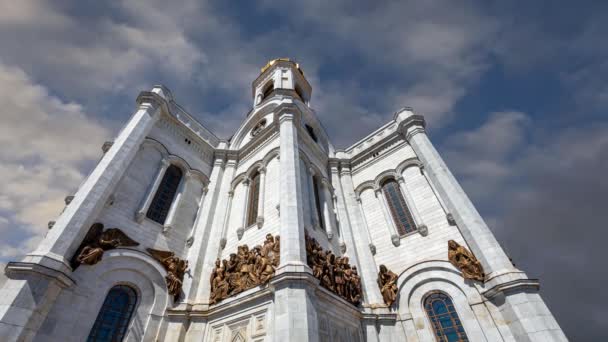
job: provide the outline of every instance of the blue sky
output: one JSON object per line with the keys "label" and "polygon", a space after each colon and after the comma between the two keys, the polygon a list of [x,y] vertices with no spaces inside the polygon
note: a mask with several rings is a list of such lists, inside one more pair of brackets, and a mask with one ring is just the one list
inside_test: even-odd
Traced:
{"label": "blue sky", "polygon": [[170,88],[179,103],[220,137],[230,137],[251,106],[250,85],[268,59],[287,56],[299,61],[313,87],[312,104],[337,147],[346,147],[389,120],[398,108],[409,105],[427,118],[429,134],[515,263],[531,276],[540,278],[544,297],[572,341],[596,340],[603,335],[608,296],[600,284],[608,280],[602,249],[606,237],[608,181],[608,84],[608,12],[604,1],[524,1],[507,2],[401,1],[397,2],[303,1],[215,2],[191,1],[65,1],[41,2],[25,1],[0,1],[0,123],[0,262],[17,259],[37,244],[45,232],[47,222],[58,217],[64,197],[72,193],[101,156],[101,142],[111,140],[133,111],[137,93],[161,82]]}

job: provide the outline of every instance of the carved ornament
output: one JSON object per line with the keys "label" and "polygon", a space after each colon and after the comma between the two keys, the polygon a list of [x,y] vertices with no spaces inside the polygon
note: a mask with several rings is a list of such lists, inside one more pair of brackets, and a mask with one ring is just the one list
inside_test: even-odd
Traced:
{"label": "carved ornament", "polygon": [[104,230],[104,225],[101,223],[95,223],[90,228],[87,234],[81,244],[72,258],[71,263],[72,268],[75,269],[81,264],[93,265],[102,260],[102,257],[105,251],[121,247],[126,247],[137,246],[140,244],[130,238],[118,228],[111,228]]}
{"label": "carved ornament", "polygon": [[151,249],[152,248],[146,248],[153,258],[157,260],[164,267],[167,272],[165,278],[169,294],[174,295],[174,300],[178,300],[183,283],[184,274],[188,268],[188,262],[177,257],[174,252]]}
{"label": "carved ornament", "polygon": [[230,254],[229,259],[220,260],[219,258],[215,261],[215,266],[210,277],[211,291],[209,302],[213,304],[217,303],[224,299],[232,296],[259,285],[265,284],[273,277],[280,262],[280,236],[273,237],[271,234],[267,234],[263,246],[257,245],[250,250],[246,244],[237,247],[237,253]]}
{"label": "carved ornament", "polygon": [[484,282],[485,274],[481,264],[474,255],[474,254],[453,240],[448,240],[448,259],[453,265],[461,271],[462,275],[465,279],[470,279]]}
{"label": "carved ornament", "polygon": [[337,257],[330,251],[325,251],[314,238],[312,238],[306,234],[306,240],[307,262],[308,266],[312,268],[313,274],[316,278],[320,280],[321,285],[356,306],[360,304],[362,295],[361,286],[361,280],[356,267],[349,264],[347,257]]}
{"label": "carved ornament", "polygon": [[390,307],[396,299],[398,290],[397,283],[398,276],[393,272],[389,270],[385,265],[380,265],[379,270],[377,282],[381,293],[383,297],[384,302]]}

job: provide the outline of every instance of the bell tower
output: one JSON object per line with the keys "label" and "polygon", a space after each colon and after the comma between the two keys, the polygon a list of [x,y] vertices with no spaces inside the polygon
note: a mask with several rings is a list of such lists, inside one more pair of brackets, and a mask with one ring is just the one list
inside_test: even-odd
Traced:
{"label": "bell tower", "polygon": [[275,95],[289,95],[297,97],[302,100],[305,104],[309,105],[312,89],[305,77],[303,72],[298,63],[293,61],[288,58],[278,58],[270,61],[261,69],[261,73],[252,84],[252,95],[254,99],[254,106],[258,106],[267,99]]}

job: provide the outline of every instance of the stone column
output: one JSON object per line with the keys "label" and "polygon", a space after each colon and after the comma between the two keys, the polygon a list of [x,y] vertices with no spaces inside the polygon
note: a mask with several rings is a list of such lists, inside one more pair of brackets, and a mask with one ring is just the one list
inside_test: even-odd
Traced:
{"label": "stone column", "polygon": [[297,128],[294,114],[283,113],[279,118],[280,126],[280,179],[281,189],[280,198],[281,216],[280,214],[281,250],[280,254],[281,262],[279,268],[285,265],[296,265],[308,267],[306,264],[306,252],[305,247],[302,200],[301,194],[299,152],[298,145]]}
{"label": "stone column", "polygon": [[228,201],[225,212],[224,213],[224,218],[222,222],[222,231],[219,245],[222,250],[225,246],[227,241],[226,235],[227,233],[230,220],[229,219],[230,214],[234,195],[234,191],[230,190],[227,195]]}
{"label": "stone column", "polygon": [[361,198],[357,195],[356,199],[358,203],[359,207],[360,214],[362,218],[363,227],[366,231],[369,243],[369,248],[373,256],[374,255],[376,254],[376,248],[373,242],[371,234],[369,231],[369,225],[368,225],[363,206]]}
{"label": "stone column", "polygon": [[332,239],[334,235],[334,222],[332,212],[333,211],[332,206],[332,201],[331,186],[327,180],[323,180],[322,184],[323,188],[323,212],[328,239]]}
{"label": "stone column", "polygon": [[[383,300],[377,284],[377,279],[378,269],[376,265],[374,257],[371,252],[369,246],[371,240],[367,240],[364,224],[364,218],[360,213],[356,199],[350,168],[343,165],[340,174],[340,188],[336,191],[341,192],[348,218],[350,219],[349,227],[343,227],[343,235],[345,240],[355,252],[353,256],[357,262],[362,282],[362,286],[365,298],[368,304],[382,304]],[[332,175],[337,174],[332,165]]]}
{"label": "stone column", "polygon": [[164,157],[161,161],[159,169],[153,183],[148,189],[138,211],[135,216],[137,222],[139,223],[143,222],[144,219],[155,195],[167,169],[170,165],[170,161]]}
{"label": "stone column", "polygon": [[33,337],[42,323],[62,288],[73,285],[69,261],[99,214],[138,151],[142,143],[159,118],[161,111],[166,110],[166,101],[171,101],[171,95],[165,88],[158,86],[149,91],[140,93],[137,101],[139,105],[137,110],[116,138],[112,146],[103,157],[89,176],[80,187],[71,203],[60,216],[53,227],[35,251],[31,252],[20,262],[10,262],[5,269],[8,279],[0,293],[0,339],[6,341],[29,340]]}
{"label": "stone column", "polygon": [[163,233],[165,233],[172,229],[174,224],[175,218],[176,213],[180,206],[182,197],[184,193],[187,189],[187,182],[191,179],[192,175],[192,171],[187,171],[181,181],[179,185],[175,196],[172,203],[163,227]]}
{"label": "stone column", "polygon": [[298,143],[298,137],[297,108],[289,106],[280,110],[278,114],[278,119],[280,127],[280,183],[281,187],[280,198],[280,264],[271,283],[274,289],[274,323],[273,340],[278,341],[319,341],[317,310],[313,303],[314,290],[318,281],[312,276],[312,272],[306,263],[305,234],[301,190],[300,163]]}
{"label": "stone column", "polygon": [[250,180],[251,179],[247,178],[242,182],[244,189],[244,197],[243,201],[242,220],[241,226],[237,229],[237,236],[239,240],[241,239],[248,224],[247,220],[249,215],[249,200]]}
{"label": "stone column", "polygon": [[379,202],[379,205],[382,209],[383,214],[385,218],[386,223],[391,233],[391,240],[394,246],[400,246],[400,236],[396,227],[394,221],[390,212],[383,192],[381,188],[376,188],[378,189],[374,189],[375,195]]}
{"label": "stone column", "polygon": [[264,223],[265,193],[265,180],[266,168],[260,167],[258,171],[260,175],[259,193],[258,210],[256,222],[258,228],[262,228]]}
{"label": "stone column", "polygon": [[315,193],[313,177],[314,177],[315,173],[314,169],[311,166],[308,170],[310,175],[307,177],[308,193],[308,198],[310,209],[311,218],[312,226],[315,229],[320,228],[319,220],[322,219],[318,215],[318,210],[317,212]]}
{"label": "stone column", "polygon": [[428,230],[427,226],[423,223],[422,218],[410,193],[407,189],[404,178],[400,175],[397,179],[402,193],[407,206],[413,218],[417,230],[422,236],[426,236],[428,234]]}
{"label": "stone column", "polygon": [[[204,260],[201,266],[200,276],[200,280],[195,301],[202,304],[193,305],[193,310],[207,310],[210,291],[210,276],[215,266],[215,261],[220,255],[220,251],[225,247],[226,241],[225,236],[227,220],[230,210],[232,199],[231,183],[235,174],[236,164],[236,160],[228,160],[225,164],[225,168],[218,171],[216,190],[215,196],[209,199],[214,205],[210,208],[205,231],[206,233],[203,238],[207,241],[205,250],[200,254]],[[218,156],[216,160],[216,165],[224,164]],[[213,182],[213,172],[210,181]],[[221,237],[220,241],[216,238]]]}

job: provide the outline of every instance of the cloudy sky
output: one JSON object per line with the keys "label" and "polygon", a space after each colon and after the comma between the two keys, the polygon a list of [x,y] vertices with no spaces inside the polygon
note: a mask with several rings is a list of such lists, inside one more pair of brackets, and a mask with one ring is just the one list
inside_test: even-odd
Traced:
{"label": "cloudy sky", "polygon": [[512,1],[382,1],[355,3],[348,1],[242,1],[239,8],[224,1],[109,1],[61,1],[45,2],[0,0],[0,257],[0,264],[20,257],[34,247],[46,231],[47,221],[55,219],[63,206],[63,198],[73,192],[101,156],[100,144],[112,138],[133,112],[137,93],[159,83],[167,85],[185,108],[220,137],[230,137],[251,106],[250,85],[268,59],[287,56],[299,61],[313,86],[312,104],[337,147],[346,147],[390,119],[396,109],[408,105],[427,117],[429,134],[517,266],[541,281],[542,294],[568,336],[575,341],[595,341],[606,335],[608,292],[601,285],[608,283],[604,249],[608,235],[608,112],[608,8],[604,2]]}

